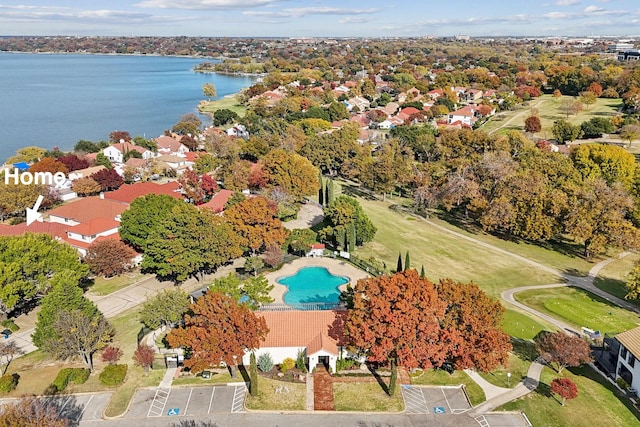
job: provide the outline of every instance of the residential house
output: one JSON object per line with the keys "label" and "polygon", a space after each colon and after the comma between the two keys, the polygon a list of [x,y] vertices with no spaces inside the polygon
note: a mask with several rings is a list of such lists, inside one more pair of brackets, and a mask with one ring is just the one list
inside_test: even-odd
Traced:
{"label": "residential house", "polygon": [[235,124],[227,130],[227,135],[231,136],[245,139],[249,138],[249,133],[244,125],[239,124]]}
{"label": "residential house", "polygon": [[124,158],[127,152],[136,151],[141,154],[143,159],[149,159],[155,157],[155,153],[145,148],[129,143],[130,142],[121,141],[121,142],[113,144],[103,149],[103,153],[111,162],[118,163],[124,163]]}
{"label": "residential house", "polygon": [[[345,345],[344,331],[343,326],[347,311],[322,310],[318,311],[310,310],[289,310],[285,311],[262,311],[257,314],[265,319],[269,332],[264,342],[260,343],[260,348],[255,350],[256,357],[268,352],[275,364],[281,364],[287,357],[296,360],[299,351],[304,352],[305,361],[311,370],[319,364],[323,364],[335,372],[337,359],[341,354],[341,346]],[[243,356],[243,365],[249,365],[250,351]]]}
{"label": "residential house", "polygon": [[157,158],[158,162],[166,168],[164,169],[171,169],[175,171],[179,175],[183,173],[187,168],[187,160],[183,157],[175,155],[162,155]]}
{"label": "residential house", "polygon": [[468,105],[450,113],[449,114],[447,120],[447,124],[452,125],[458,122],[465,126],[473,126],[476,120],[476,116],[477,106],[472,105]]}
{"label": "residential house", "polygon": [[468,89],[464,92],[463,97],[463,99],[468,102],[475,102],[483,98],[483,91],[478,89]]}
{"label": "residential house", "polygon": [[182,157],[190,150],[187,147],[176,139],[172,137],[164,135],[159,137],[155,139],[158,149],[158,155],[176,155]]}
{"label": "residential house", "polygon": [[621,378],[635,390],[640,390],[640,362],[638,361],[640,358],[640,326],[636,328],[626,331],[615,336],[615,339],[620,345],[618,349],[616,366],[615,371],[615,379]]}
{"label": "residential house", "polygon": [[365,98],[360,96],[356,96],[347,100],[344,102],[348,110],[351,111],[355,108],[359,111],[363,111],[368,110],[370,106],[370,101]]}
{"label": "residential house", "polygon": [[325,244],[320,243],[316,243],[311,245],[310,249],[306,254],[307,257],[320,257],[324,256]]}
{"label": "residential house", "polygon": [[114,200],[102,199],[98,197],[86,197],[71,202],[53,209],[48,212],[49,221],[62,224],[71,225],[78,225],[98,217],[106,218],[115,220],[118,217],[128,208],[128,204],[122,203]]}
{"label": "residential house", "polygon": [[430,91],[426,94],[434,101],[435,101],[439,98],[445,95],[442,89],[434,89]]}
{"label": "residential house", "polygon": [[220,213],[224,211],[226,204],[233,194],[233,191],[224,189],[222,189],[213,196],[211,200],[199,206],[199,207],[203,207],[209,209],[215,213]]}
{"label": "residential house", "polygon": [[114,219],[98,217],[81,224],[67,228],[65,241],[80,252],[85,257],[88,247],[97,240],[102,237],[111,239],[120,240],[118,230],[120,223]]}
{"label": "residential house", "polygon": [[106,167],[102,165],[90,167],[83,169],[81,169],[69,172],[68,177],[70,181],[74,181],[81,178],[89,177],[94,174],[102,170],[106,169]]}

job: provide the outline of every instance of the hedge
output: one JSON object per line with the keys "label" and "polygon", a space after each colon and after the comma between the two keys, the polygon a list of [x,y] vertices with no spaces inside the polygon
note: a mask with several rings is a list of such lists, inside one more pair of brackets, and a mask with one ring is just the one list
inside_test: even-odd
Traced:
{"label": "hedge", "polygon": [[7,393],[13,390],[17,387],[20,376],[16,373],[9,375],[3,375],[0,379],[0,392]]}
{"label": "hedge", "polygon": [[115,386],[121,384],[125,379],[128,367],[128,365],[124,364],[114,364],[110,365],[107,365],[101,373],[100,372],[99,378],[100,382],[104,385],[111,386]]}

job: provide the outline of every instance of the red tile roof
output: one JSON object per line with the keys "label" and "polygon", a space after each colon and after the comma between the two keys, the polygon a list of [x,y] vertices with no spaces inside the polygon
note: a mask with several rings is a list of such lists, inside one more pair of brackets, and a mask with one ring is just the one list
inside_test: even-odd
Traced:
{"label": "red tile roof", "polygon": [[86,249],[94,243],[106,240],[121,240],[119,233],[115,233],[107,236],[101,236],[97,238],[91,242],[77,240],[67,237],[63,239],[66,243],[75,248]]}
{"label": "red tile roof", "polygon": [[320,311],[303,311],[293,310],[289,311],[268,311],[257,313],[264,318],[270,331],[260,347],[307,347],[307,354],[312,354],[322,349],[337,355],[337,346],[345,344],[344,331],[344,322],[347,312],[343,311],[324,310]]}
{"label": "red tile roof", "polygon": [[109,199],[129,204],[138,197],[150,194],[165,194],[178,199],[183,199],[182,194],[176,191],[181,187],[177,181],[171,181],[164,184],[160,184],[150,181],[132,184],[124,184],[117,190],[104,193],[104,199]]}
{"label": "red tile roof", "polygon": [[69,225],[59,223],[43,222],[37,221],[28,226],[24,223],[12,226],[8,225],[0,224],[0,236],[18,236],[27,232],[34,233],[45,233],[55,237],[62,238],[66,237],[66,230],[70,228]]}
{"label": "red tile roof", "polygon": [[224,189],[216,193],[212,199],[206,203],[199,206],[204,207],[209,209],[216,213],[222,212],[229,198],[233,195],[233,191]]}
{"label": "red tile roof", "polygon": [[102,199],[98,197],[85,197],[53,209],[47,213],[51,216],[56,216],[73,220],[81,223],[89,221],[95,218],[107,218],[114,219],[128,208],[128,204],[112,200]]}
{"label": "red tile roof", "polygon": [[68,227],[67,230],[69,232],[79,234],[85,236],[92,236],[104,232],[119,228],[120,222],[113,219],[107,218],[95,218],[83,223],[76,226]]}

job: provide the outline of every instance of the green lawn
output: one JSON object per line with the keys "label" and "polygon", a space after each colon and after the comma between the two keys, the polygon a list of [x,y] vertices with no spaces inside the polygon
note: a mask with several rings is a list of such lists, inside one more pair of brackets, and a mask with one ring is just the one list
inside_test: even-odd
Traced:
{"label": "green lawn", "polygon": [[[489,373],[479,373],[484,379],[492,384],[500,387],[511,388],[515,387],[522,380],[527,377],[527,373],[531,363],[531,361],[515,353],[510,353],[508,365],[507,367],[500,367]],[[509,378],[508,374],[512,376]]]}
{"label": "green lawn", "polygon": [[456,370],[452,375],[443,370],[435,369],[431,369],[426,371],[417,371],[417,375],[412,375],[411,380],[413,385],[450,385],[455,386],[460,385],[464,385],[470,401],[473,406],[477,405],[485,401],[486,399],[484,392],[480,386],[476,383],[463,371]]}
{"label": "green lawn", "polygon": [[133,284],[147,277],[151,277],[151,275],[146,275],[142,274],[138,271],[135,271],[111,278],[96,277],[87,291],[95,295],[102,296],[110,294]]}
{"label": "green lawn", "polygon": [[636,314],[613,305],[598,297],[580,289],[567,287],[541,290],[530,290],[517,293],[515,296],[518,301],[540,311],[551,315],[560,319],[577,328],[584,326],[594,330],[598,330],[604,333],[618,333],[635,327],[640,323]]}
{"label": "green lawn", "polygon": [[[297,410],[304,411],[306,404],[306,384],[298,383],[292,383],[274,380],[259,376],[258,385],[258,394],[255,396],[247,395],[246,405],[248,409],[257,410],[274,410],[278,411]],[[286,386],[286,391],[282,392],[276,393],[276,388]]]}
{"label": "green lawn", "polygon": [[529,340],[534,338],[541,330],[554,330],[554,327],[550,325],[546,325],[517,310],[507,309],[504,315],[502,324],[504,331],[512,337],[515,337]]}
{"label": "green lawn", "polygon": [[586,365],[579,369],[564,370],[562,375],[571,379],[577,385],[579,394],[576,399],[567,401],[564,407],[559,403],[562,399],[553,397],[550,392],[549,383],[558,376],[555,372],[548,368],[544,369],[541,379],[541,383],[537,390],[522,398],[504,405],[496,410],[513,411],[524,411],[531,422],[534,426],[557,427],[590,427],[594,426],[623,427],[640,425],[639,414],[631,408],[630,402],[610,383]]}
{"label": "green lawn", "polygon": [[388,396],[377,382],[333,382],[335,411],[381,412],[401,412],[404,408],[401,390],[397,387],[393,397]]}
{"label": "green lawn", "polygon": [[244,106],[238,103],[235,94],[227,96],[211,101],[204,100],[200,102],[198,108],[201,113],[213,113],[217,110],[222,109],[228,109],[233,111],[241,117],[242,117],[246,114],[247,108]]}
{"label": "green lawn", "polygon": [[640,254],[630,254],[623,258],[618,259],[605,266],[599,273],[594,282],[597,287],[617,297],[624,299],[627,292],[625,284],[626,278],[640,258]]}

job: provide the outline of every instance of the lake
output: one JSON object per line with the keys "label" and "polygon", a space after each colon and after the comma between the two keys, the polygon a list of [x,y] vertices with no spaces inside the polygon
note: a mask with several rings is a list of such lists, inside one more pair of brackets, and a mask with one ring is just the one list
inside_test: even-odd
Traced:
{"label": "lake", "polygon": [[[212,59],[176,57],[63,54],[38,54],[0,53],[0,127],[2,131],[0,142],[0,165],[22,147],[35,145],[48,149],[57,147],[68,152],[80,140],[100,141],[108,139],[109,133],[115,130],[128,131],[131,135],[153,138],[161,135],[179,121],[182,115],[197,111],[198,102],[205,98],[202,91],[203,83],[210,82],[216,86],[218,97],[236,93],[256,82],[254,77],[193,72],[193,66],[206,61],[216,62]],[[208,118],[201,116],[206,125]]]}

